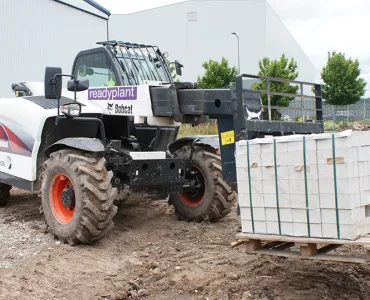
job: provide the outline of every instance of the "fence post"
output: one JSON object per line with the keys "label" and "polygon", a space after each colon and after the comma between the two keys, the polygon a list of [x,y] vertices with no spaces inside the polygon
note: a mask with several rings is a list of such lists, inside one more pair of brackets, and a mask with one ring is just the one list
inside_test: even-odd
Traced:
{"label": "fence post", "polygon": [[272,119],[271,101],[270,88],[270,82],[268,77],[266,80],[267,93],[268,107],[268,113],[269,121],[273,120]]}
{"label": "fence post", "polygon": [[302,122],[305,122],[305,118],[306,120],[305,115],[304,103],[303,90],[303,84],[301,81],[300,86],[300,90],[301,106]]}
{"label": "fence post", "polygon": [[349,121],[349,106],[347,103],[347,124]]}
{"label": "fence post", "polygon": [[335,132],[335,116],[334,105],[332,105],[332,116],[333,128],[333,132]]}
{"label": "fence post", "polygon": [[364,98],[363,113],[363,120],[366,119],[366,98]]}

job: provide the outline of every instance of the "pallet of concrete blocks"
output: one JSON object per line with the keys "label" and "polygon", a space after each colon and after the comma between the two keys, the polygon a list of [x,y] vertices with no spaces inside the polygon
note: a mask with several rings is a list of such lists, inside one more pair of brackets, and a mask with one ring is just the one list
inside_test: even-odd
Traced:
{"label": "pallet of concrete blocks", "polygon": [[353,132],[349,130],[339,133],[330,133],[261,138],[248,141],[240,141],[236,143],[236,159],[239,200],[242,228],[242,232],[260,234],[349,240],[353,240],[370,232],[370,132]]}

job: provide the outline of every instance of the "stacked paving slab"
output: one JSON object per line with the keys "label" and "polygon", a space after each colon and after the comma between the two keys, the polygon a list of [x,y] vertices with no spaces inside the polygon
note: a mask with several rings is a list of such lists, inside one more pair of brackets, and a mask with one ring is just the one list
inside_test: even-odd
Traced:
{"label": "stacked paving slab", "polygon": [[[240,141],[236,143],[236,156],[239,202],[241,212],[242,232],[249,233],[283,235],[301,237],[355,239],[370,232],[370,132],[358,132],[347,131],[334,134],[335,150],[335,160],[333,154],[333,134],[316,134],[305,136],[299,135],[274,138],[270,137],[248,141]],[[248,147],[249,149],[249,165],[248,162]]]}

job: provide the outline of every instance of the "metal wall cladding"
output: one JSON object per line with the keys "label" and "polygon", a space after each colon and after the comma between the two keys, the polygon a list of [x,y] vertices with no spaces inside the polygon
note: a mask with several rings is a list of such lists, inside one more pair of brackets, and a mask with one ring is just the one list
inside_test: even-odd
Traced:
{"label": "metal wall cladding", "polygon": [[[258,73],[258,61],[265,56],[278,60],[284,52],[288,57],[294,57],[299,65],[299,80],[308,81],[314,81],[315,70],[313,65],[290,33],[265,0],[252,1],[248,0],[205,0],[201,1],[187,1],[130,14],[114,15],[110,16],[109,27],[111,39],[122,39],[135,42],[155,44],[164,52],[168,52],[170,61],[177,59],[184,65],[181,81],[196,81],[198,76],[204,73],[202,63],[211,59],[218,61],[224,56],[232,66],[238,66],[238,46],[236,37],[230,33],[236,32],[240,39],[240,64],[242,73],[253,74]],[[130,29],[124,31],[124,37],[121,30],[126,28]]]}
{"label": "metal wall cladding", "polygon": [[[64,5],[52,0],[1,0],[0,5],[0,42],[1,46],[0,53],[0,98],[14,96],[10,85],[15,82],[26,81],[44,81],[45,66],[57,66],[62,67],[64,73],[70,74],[74,58],[79,51],[97,46],[96,42],[107,39],[107,21],[103,19]],[[75,0],[72,4],[76,6],[84,1]]]}

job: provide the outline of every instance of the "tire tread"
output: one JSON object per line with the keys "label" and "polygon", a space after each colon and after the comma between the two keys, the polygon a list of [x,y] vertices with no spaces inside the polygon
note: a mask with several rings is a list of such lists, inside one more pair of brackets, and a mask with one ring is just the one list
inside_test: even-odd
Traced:
{"label": "tire tread", "polygon": [[[175,205],[175,211],[179,218],[184,220],[197,222],[208,221],[214,222],[220,220],[230,213],[233,206],[237,201],[237,195],[226,182],[222,179],[222,162],[219,153],[209,146],[196,146],[193,155],[199,155],[205,163],[207,170],[211,175],[212,181],[213,199],[212,203],[204,213],[196,217],[190,217],[180,214]],[[176,157],[189,157],[190,151],[190,146],[185,146],[179,150],[175,154]],[[173,204],[174,199],[170,200]]]}
{"label": "tire tread", "polygon": [[49,159],[44,162],[44,169],[39,178],[43,178],[41,192],[41,197],[48,197],[47,193],[48,189],[45,183],[45,179],[49,169],[53,166],[52,162],[56,160],[60,160],[69,165],[70,168],[77,173],[78,181],[74,184],[78,184],[83,188],[80,196],[81,200],[81,210],[80,219],[76,228],[73,233],[66,237],[56,236],[61,240],[68,242],[70,245],[83,244],[90,244],[99,240],[105,236],[114,226],[112,219],[113,219],[117,212],[117,208],[113,203],[117,190],[111,186],[111,180],[113,176],[112,172],[105,169],[105,158],[97,158],[88,153],[83,153],[79,151],[67,150],[66,149],[52,153]]}

